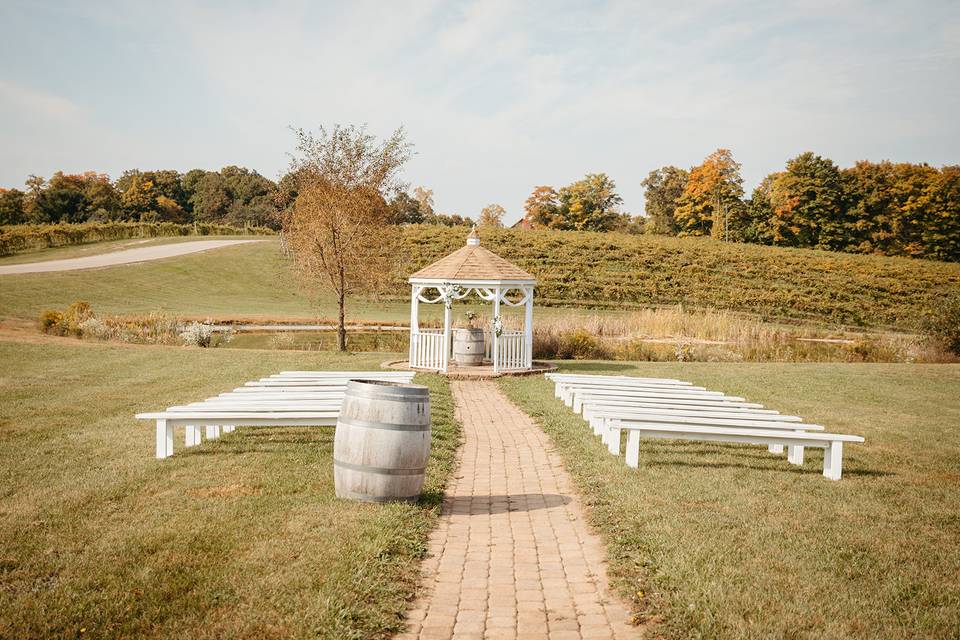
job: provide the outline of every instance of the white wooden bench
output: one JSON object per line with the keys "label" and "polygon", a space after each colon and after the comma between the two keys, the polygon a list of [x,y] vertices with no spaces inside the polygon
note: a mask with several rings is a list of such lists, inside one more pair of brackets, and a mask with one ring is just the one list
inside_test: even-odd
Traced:
{"label": "white wooden bench", "polygon": [[[771,453],[780,454],[787,447],[789,463],[797,465],[803,464],[805,446],[815,446],[828,449],[828,455],[842,457],[842,441],[863,442],[862,437],[823,433],[822,425],[803,424],[801,417],[783,415],[741,398],[707,390],[687,382],[668,379],[644,379],[621,376],[598,376],[547,374],[555,385],[555,395],[583,417],[612,453],[619,454],[621,442],[621,430],[627,429],[631,452],[634,440],[639,451],[639,433],[670,434],[679,439],[681,434],[705,435],[714,440],[725,434],[732,434],[732,442],[753,442],[767,445]],[[837,463],[828,477],[839,476],[840,463],[837,457]],[[750,433],[759,433],[763,437],[753,440],[743,440]],[[805,434],[816,444],[806,445]],[[653,435],[663,438],[667,435]]]}
{"label": "white wooden bench", "polygon": [[242,387],[199,402],[169,408],[164,411],[137,414],[137,419],[156,420],[156,458],[166,458],[173,454],[174,427],[185,426],[185,445],[189,447],[201,443],[201,427],[209,440],[219,437],[221,431],[230,432],[239,426],[335,426],[348,381],[354,379],[372,379],[393,382],[411,382],[414,372],[284,372],[261,380],[281,383],[262,386]]}
{"label": "white wooden bench", "polygon": [[781,430],[740,428],[702,425],[686,425],[641,421],[614,421],[609,430],[617,432],[617,453],[619,454],[620,439],[619,434],[620,430],[627,430],[627,437],[625,459],[627,465],[635,468],[639,467],[639,446],[641,437],[661,439],[675,439],[701,441],[714,441],[740,443],[824,448],[823,476],[832,480],[840,480],[842,473],[843,442],[863,443],[864,439],[858,436],[807,431],[801,432]]}

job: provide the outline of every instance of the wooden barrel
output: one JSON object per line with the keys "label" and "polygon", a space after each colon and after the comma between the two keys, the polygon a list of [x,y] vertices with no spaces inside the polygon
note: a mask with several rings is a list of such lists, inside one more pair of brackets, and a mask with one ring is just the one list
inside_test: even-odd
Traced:
{"label": "wooden barrel", "polygon": [[423,386],[368,380],[350,380],[347,385],[336,428],[334,447],[334,475],[336,495],[343,498],[377,502],[401,500],[415,500],[421,492],[431,444],[429,391]]}
{"label": "wooden barrel", "polygon": [[485,345],[484,330],[477,328],[459,328],[453,330],[453,360],[457,365],[464,366],[479,366],[483,364],[485,349]]}

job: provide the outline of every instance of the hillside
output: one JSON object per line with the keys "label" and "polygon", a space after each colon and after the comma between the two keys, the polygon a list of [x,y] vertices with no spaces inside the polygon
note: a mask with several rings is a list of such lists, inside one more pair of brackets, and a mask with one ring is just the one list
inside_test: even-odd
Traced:
{"label": "hillside", "polygon": [[[569,313],[560,307],[617,311],[640,307],[679,304],[756,314],[764,318],[912,329],[926,309],[948,292],[960,292],[960,264],[719,243],[706,239],[653,237],[568,232],[499,230],[482,232],[484,245],[538,275],[538,317]],[[95,270],[0,277],[0,317],[36,318],[43,308],[62,308],[81,298],[103,313],[143,313],[155,310],[198,317],[335,317],[336,305],[328,295],[318,302],[301,290],[280,250],[278,239],[143,264]],[[402,276],[389,300],[354,300],[347,309],[350,319],[405,322],[409,315],[406,275],[463,245],[466,229],[413,225],[404,229],[405,253]],[[57,249],[44,254],[52,260],[77,249]],[[427,317],[441,309],[423,309]]]}
{"label": "hillside", "polygon": [[[942,296],[951,292],[960,295],[960,264],[719,242],[707,239],[552,231],[485,230],[482,234],[483,244],[539,277],[538,300],[539,304],[618,309],[634,306],[682,304],[756,314],[763,317],[837,323],[860,326],[915,327],[920,316]],[[404,232],[412,271],[458,248],[464,242],[465,229],[412,226]]]}

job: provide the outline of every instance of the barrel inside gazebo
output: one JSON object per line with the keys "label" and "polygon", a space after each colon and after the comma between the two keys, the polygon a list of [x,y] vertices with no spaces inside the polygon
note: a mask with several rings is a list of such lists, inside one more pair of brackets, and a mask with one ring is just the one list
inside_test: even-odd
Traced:
{"label": "barrel inside gazebo", "polygon": [[[479,299],[492,305],[492,313],[484,333],[484,356],[482,364],[489,365],[494,373],[529,370],[532,366],[532,327],[535,278],[529,273],[481,246],[478,233],[473,229],[468,236],[465,246],[410,276],[411,292],[411,307],[409,364],[411,368],[448,372],[451,365],[452,343],[452,329],[451,312],[454,301],[463,299],[474,293]],[[444,303],[444,328],[419,328],[419,303],[433,304]],[[506,329],[501,312],[507,307],[524,307],[522,329]]]}

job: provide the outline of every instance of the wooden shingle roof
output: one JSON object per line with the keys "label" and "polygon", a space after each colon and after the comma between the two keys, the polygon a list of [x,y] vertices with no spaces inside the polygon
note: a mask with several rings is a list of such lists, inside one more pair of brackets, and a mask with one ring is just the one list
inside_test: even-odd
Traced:
{"label": "wooden shingle roof", "polygon": [[410,279],[429,279],[449,281],[466,280],[477,280],[507,281],[523,280],[534,281],[535,277],[517,266],[481,246],[475,230],[467,237],[467,245],[411,275]]}

